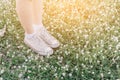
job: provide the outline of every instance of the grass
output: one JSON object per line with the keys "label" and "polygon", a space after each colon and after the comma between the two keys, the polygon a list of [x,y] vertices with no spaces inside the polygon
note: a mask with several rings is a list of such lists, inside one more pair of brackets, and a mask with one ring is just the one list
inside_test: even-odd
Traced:
{"label": "grass", "polygon": [[89,0],[67,0],[69,1],[63,0],[64,1],[58,0],[44,0],[44,7],[43,22],[46,27],[50,33],[56,37],[61,43],[61,46],[57,49],[55,51],[53,56],[47,57],[39,56],[39,55],[35,53],[25,45],[23,41],[24,35],[24,31],[20,24],[17,16],[15,10],[15,1],[13,0],[1,0],[0,3],[0,28],[7,27],[4,37],[0,37],[0,80],[120,80],[120,4],[119,0],[118,1],[110,0],[103,1],[99,0],[98,1],[94,0],[92,2]]}

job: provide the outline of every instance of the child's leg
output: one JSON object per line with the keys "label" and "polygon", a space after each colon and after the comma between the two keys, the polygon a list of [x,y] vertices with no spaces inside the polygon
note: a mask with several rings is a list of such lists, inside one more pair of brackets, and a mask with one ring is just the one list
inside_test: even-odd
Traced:
{"label": "child's leg", "polygon": [[[24,41],[26,45],[27,45],[37,53],[43,55],[49,55],[53,54],[53,52],[52,48],[49,47],[41,38],[37,36],[36,32],[34,32],[33,25],[33,9],[31,0],[16,0],[16,7],[18,15],[19,18],[22,25],[25,30],[25,31],[27,34],[25,36]],[[35,1],[37,0],[33,0]]]}
{"label": "child's leg", "polygon": [[43,24],[42,23],[42,17],[43,9],[43,5],[42,0],[34,0],[32,1],[33,13],[33,20],[34,24],[39,25]]}
{"label": "child's leg", "polygon": [[[21,23],[26,33],[30,34],[34,32],[32,25],[33,24],[32,11],[32,4],[30,0],[16,0],[16,10]],[[37,0],[35,0],[35,1],[36,1]]]}
{"label": "child's leg", "polygon": [[33,15],[34,19],[33,17],[34,21],[34,24],[36,25],[33,26],[36,32],[38,30],[40,31],[38,31],[40,36],[49,46],[53,48],[57,48],[59,45],[59,41],[50,34],[49,33],[42,24],[42,17],[43,9],[42,0],[33,0],[32,4],[33,2]]}

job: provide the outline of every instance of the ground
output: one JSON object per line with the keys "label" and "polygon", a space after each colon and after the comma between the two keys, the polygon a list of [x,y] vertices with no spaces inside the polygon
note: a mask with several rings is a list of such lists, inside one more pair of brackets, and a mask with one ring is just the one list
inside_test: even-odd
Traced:
{"label": "ground", "polygon": [[15,0],[1,0],[0,3],[0,28],[6,27],[6,31],[4,36],[0,38],[0,80],[120,80],[120,1],[118,0],[108,0],[104,1],[100,0],[93,0],[92,2],[89,0],[44,0],[44,7],[43,22],[46,27],[50,33],[54,36],[61,42],[61,46],[57,49],[55,49],[54,55],[45,57],[39,55],[35,53],[25,45],[23,41],[24,35],[24,31],[19,22],[15,9]]}

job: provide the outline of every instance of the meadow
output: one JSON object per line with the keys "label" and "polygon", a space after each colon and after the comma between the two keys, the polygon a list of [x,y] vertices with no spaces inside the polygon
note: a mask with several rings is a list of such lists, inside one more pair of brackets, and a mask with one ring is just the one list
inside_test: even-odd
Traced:
{"label": "meadow", "polygon": [[0,29],[6,27],[6,29],[5,33],[3,37],[0,37],[0,80],[120,80],[120,0],[84,0],[44,0],[43,2],[44,4],[43,23],[46,26],[47,30],[61,42],[61,44],[59,48],[55,49],[54,55],[44,57],[39,55],[35,53],[25,45],[23,41],[24,37],[24,31],[20,23],[16,14],[15,7],[15,0],[0,0]]}

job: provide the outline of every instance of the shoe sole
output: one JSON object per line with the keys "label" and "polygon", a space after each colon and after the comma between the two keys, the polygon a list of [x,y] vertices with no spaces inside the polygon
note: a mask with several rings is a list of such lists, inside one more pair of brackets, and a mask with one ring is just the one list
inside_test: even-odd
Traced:
{"label": "shoe sole", "polygon": [[48,43],[49,47],[53,48],[57,48],[61,45],[59,44],[55,45],[49,44]]}
{"label": "shoe sole", "polygon": [[24,43],[28,46],[35,52],[41,55],[41,56],[45,56],[52,55],[54,53],[50,54],[47,54],[47,55],[43,53],[44,54],[40,54],[43,52],[40,53],[40,51],[38,51],[32,47],[29,43],[24,40]]}
{"label": "shoe sole", "polygon": [[[42,40],[44,40],[47,45],[52,48],[58,48],[60,45],[59,41],[58,44],[54,44],[54,45],[49,43],[46,39],[43,39],[45,38],[40,36]],[[57,40],[57,39],[56,38],[56,40]]]}

